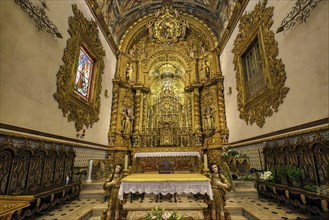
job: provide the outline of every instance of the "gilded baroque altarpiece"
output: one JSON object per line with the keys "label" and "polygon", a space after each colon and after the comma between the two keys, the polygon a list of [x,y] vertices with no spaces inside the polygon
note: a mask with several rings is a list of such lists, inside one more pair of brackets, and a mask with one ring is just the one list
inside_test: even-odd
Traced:
{"label": "gilded baroque altarpiece", "polygon": [[170,6],[166,6],[161,9],[136,21],[125,33],[120,40],[116,73],[113,82],[113,94],[110,129],[108,134],[110,148],[117,154],[128,153],[131,157],[129,161],[133,161],[132,155],[136,152],[162,152],[197,151],[201,153],[208,153],[211,162],[220,162],[220,151],[222,144],[227,142],[228,134],[225,113],[223,86],[223,78],[219,63],[219,57],[218,42],[212,31],[203,22],[192,16],[178,11]]}

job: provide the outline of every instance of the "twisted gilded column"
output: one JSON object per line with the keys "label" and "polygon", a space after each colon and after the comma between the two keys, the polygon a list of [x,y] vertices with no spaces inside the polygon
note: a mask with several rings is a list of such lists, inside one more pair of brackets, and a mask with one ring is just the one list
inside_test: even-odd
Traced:
{"label": "twisted gilded column", "polygon": [[117,126],[119,118],[118,115],[118,111],[119,105],[118,107],[119,97],[119,89],[118,80],[113,80],[113,93],[111,111],[111,117],[110,128],[108,136],[109,140],[109,145],[112,146],[114,145],[115,139],[115,134],[118,134],[118,130],[117,132],[118,126]]}
{"label": "twisted gilded column", "polygon": [[192,96],[193,94],[192,103],[192,107],[193,105],[192,112],[192,122],[194,126],[193,127],[194,130],[193,131],[195,135],[195,145],[197,146],[201,146],[202,144],[202,134],[201,130],[200,113],[200,94],[198,86],[197,88],[194,88],[193,91]]}
{"label": "twisted gilded column", "polygon": [[[219,128],[221,136],[221,138],[223,143],[223,138],[224,136],[228,136],[228,132],[226,119],[225,110],[224,96],[223,83],[222,84],[223,80],[222,76],[220,80],[217,84],[217,96],[219,115]],[[225,137],[225,139],[227,138],[229,137]]]}

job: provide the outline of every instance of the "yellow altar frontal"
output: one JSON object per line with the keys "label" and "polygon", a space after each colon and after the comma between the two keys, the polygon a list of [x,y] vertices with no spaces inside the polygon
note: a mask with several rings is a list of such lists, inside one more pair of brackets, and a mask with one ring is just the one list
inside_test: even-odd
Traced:
{"label": "yellow altar frontal", "polygon": [[205,176],[201,174],[131,174],[121,180],[121,183],[119,191],[119,199],[123,200],[123,195],[129,193],[145,193],[149,194],[151,193],[158,194],[160,193],[164,195],[168,194],[168,193],[172,194],[176,193],[181,194],[183,193],[188,194],[190,193],[195,194],[207,194],[213,200],[213,193],[210,182],[210,179]]}
{"label": "yellow altar frontal", "polygon": [[178,182],[197,181],[206,181],[210,182],[210,179],[205,176],[201,174],[192,174],[188,173],[190,174],[132,174],[122,179],[121,182]]}

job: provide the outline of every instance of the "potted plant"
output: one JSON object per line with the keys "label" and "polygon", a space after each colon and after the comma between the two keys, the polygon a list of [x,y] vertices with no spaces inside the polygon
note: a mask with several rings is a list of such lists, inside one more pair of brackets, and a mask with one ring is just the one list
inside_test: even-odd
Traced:
{"label": "potted plant", "polygon": [[291,165],[287,165],[289,166],[286,166],[286,172],[289,179],[292,180],[293,186],[299,187],[300,185],[300,178],[302,174],[301,169],[299,167]]}
{"label": "potted plant", "polygon": [[276,167],[276,176],[279,181],[280,179],[280,183],[283,184],[287,185],[286,172],[286,166],[278,166],[280,167]]}

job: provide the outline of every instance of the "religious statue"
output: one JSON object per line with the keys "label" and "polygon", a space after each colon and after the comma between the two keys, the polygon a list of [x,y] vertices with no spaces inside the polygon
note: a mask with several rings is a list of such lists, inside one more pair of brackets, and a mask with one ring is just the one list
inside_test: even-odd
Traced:
{"label": "religious statue", "polygon": [[226,191],[230,191],[231,190],[231,186],[228,181],[223,174],[220,174],[220,170],[218,165],[213,163],[210,167],[210,172],[211,172],[210,176],[211,184],[213,191],[213,201],[210,201],[211,215],[212,220],[231,220],[231,218],[230,214],[225,208],[226,199],[227,199],[226,195]]}
{"label": "religious statue", "polygon": [[164,82],[163,87],[163,92],[169,91],[168,92],[171,90],[171,82],[172,81],[168,80]]}
{"label": "religious statue", "polygon": [[213,120],[213,115],[212,108],[208,107],[207,107],[205,111],[205,130],[209,131],[214,129],[213,121],[214,119]]}
{"label": "religious statue", "polygon": [[201,69],[205,77],[208,78],[210,77],[210,70],[209,61],[205,59],[202,61]]}
{"label": "religious statue", "polygon": [[122,131],[124,134],[128,134],[131,133],[132,125],[131,126],[131,121],[133,118],[132,114],[132,110],[133,109],[129,108],[125,110],[124,115],[122,121]]}
{"label": "religious statue", "polygon": [[111,174],[108,179],[104,182],[103,187],[108,198],[108,205],[106,210],[104,210],[103,215],[101,219],[104,220],[109,220],[113,219],[117,220],[121,218],[122,212],[122,204],[123,202],[119,200],[118,196],[120,184],[121,179],[123,178],[122,167],[122,166],[118,164],[115,168],[114,173]]}
{"label": "religious statue", "polygon": [[205,53],[205,47],[203,43],[200,48],[200,53],[203,54]]}
{"label": "religious statue", "polygon": [[189,54],[190,58],[194,58],[195,56],[195,49],[193,43],[189,49]]}
{"label": "religious statue", "polygon": [[126,76],[126,80],[128,81],[132,79],[134,70],[133,68],[133,64],[132,63],[128,63],[127,65]]}
{"label": "religious statue", "polygon": [[183,20],[181,24],[181,37],[184,38],[186,33],[186,29],[189,28],[189,25],[187,20]]}
{"label": "religious statue", "polygon": [[149,38],[152,39],[154,38],[153,25],[154,23],[151,21],[149,21],[147,25],[148,30],[149,34]]}
{"label": "religious statue", "polygon": [[136,48],[136,47],[134,44],[133,47],[129,49],[129,55],[133,57],[135,56]]}

